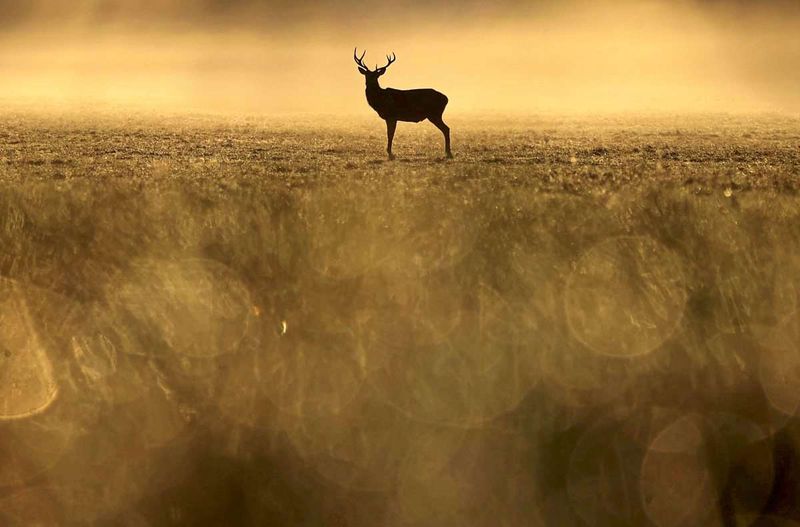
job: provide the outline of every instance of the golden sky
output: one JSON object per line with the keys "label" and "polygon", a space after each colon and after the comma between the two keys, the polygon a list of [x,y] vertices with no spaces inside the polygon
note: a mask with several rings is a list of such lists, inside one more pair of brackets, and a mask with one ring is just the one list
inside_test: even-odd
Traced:
{"label": "golden sky", "polygon": [[367,50],[368,64],[379,63],[390,50],[399,58],[382,79],[382,85],[399,88],[434,87],[450,96],[449,112],[558,113],[800,111],[800,2],[778,1],[555,1],[524,2],[509,0],[494,3],[409,0],[382,4],[359,2],[289,2],[154,0],[137,1],[109,0],[35,1],[0,0],[0,103],[102,106],[265,114],[295,112],[362,114],[369,111],[363,97],[363,81],[351,59],[354,45]]}

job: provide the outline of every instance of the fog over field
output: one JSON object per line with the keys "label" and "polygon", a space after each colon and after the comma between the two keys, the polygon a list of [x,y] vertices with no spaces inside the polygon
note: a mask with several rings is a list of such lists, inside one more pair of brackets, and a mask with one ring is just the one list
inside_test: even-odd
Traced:
{"label": "fog over field", "polygon": [[0,97],[5,101],[79,105],[103,104],[210,112],[364,114],[363,82],[350,61],[353,46],[368,50],[369,64],[383,61],[385,53],[396,51],[399,60],[382,80],[385,86],[404,88],[434,86],[451,97],[450,112],[559,113],[717,111],[800,111],[800,41],[795,37],[800,11],[795,2],[581,2],[406,2],[386,4],[323,2],[316,4],[285,2],[192,2],[151,0],[146,2],[103,1],[3,3],[0,45]]}
{"label": "fog over field", "polygon": [[[401,1],[393,3],[189,0],[0,0],[0,526],[541,527],[797,527],[800,522],[800,4],[796,1]],[[351,58],[357,45],[371,67],[392,50],[398,58],[380,82],[394,88],[433,87],[450,97],[444,117],[451,129],[453,158],[445,157],[442,133],[429,122],[399,124],[388,161],[385,123],[366,105],[363,79]]]}

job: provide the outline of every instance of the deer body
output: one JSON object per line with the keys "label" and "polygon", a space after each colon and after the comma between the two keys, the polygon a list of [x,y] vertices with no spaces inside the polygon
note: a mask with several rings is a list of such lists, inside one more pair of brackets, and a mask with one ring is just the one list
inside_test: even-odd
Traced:
{"label": "deer body", "polygon": [[359,68],[359,72],[365,76],[367,102],[387,124],[387,152],[390,160],[395,158],[392,152],[392,144],[397,122],[419,122],[428,119],[443,132],[445,140],[445,150],[447,157],[451,159],[449,128],[441,118],[448,102],[448,98],[443,94],[430,88],[406,90],[399,90],[391,88],[381,88],[377,80],[394,61],[394,57],[387,57],[388,61],[386,66],[370,71],[363,63],[364,53],[359,59],[354,49],[354,58]]}
{"label": "deer body", "polygon": [[399,90],[390,88],[384,89],[379,87],[370,89],[369,86],[366,91],[367,102],[383,120],[392,119],[405,122],[420,122],[431,117],[441,116],[448,102],[447,97],[436,90],[430,89]]}

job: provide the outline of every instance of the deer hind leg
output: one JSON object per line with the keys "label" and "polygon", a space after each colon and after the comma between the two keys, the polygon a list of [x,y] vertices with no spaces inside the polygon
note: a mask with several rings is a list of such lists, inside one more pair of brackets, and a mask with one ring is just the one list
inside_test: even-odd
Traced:
{"label": "deer hind leg", "polygon": [[387,136],[388,140],[387,145],[387,151],[389,159],[394,161],[395,157],[392,152],[392,144],[394,135],[396,129],[397,121],[391,120],[387,120]]}
{"label": "deer hind leg", "polygon": [[450,144],[450,129],[443,121],[441,116],[428,118],[438,129],[442,131],[445,141],[445,150],[447,158],[453,158],[451,151]]}

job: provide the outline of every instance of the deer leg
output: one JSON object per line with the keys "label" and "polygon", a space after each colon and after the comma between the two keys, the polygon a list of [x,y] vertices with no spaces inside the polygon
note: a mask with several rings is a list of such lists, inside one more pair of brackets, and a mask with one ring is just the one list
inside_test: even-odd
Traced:
{"label": "deer leg", "polygon": [[451,151],[450,144],[450,129],[444,122],[441,117],[436,117],[434,118],[428,118],[438,129],[442,131],[445,141],[445,150],[447,158],[453,158]]}
{"label": "deer leg", "polygon": [[387,151],[389,159],[394,161],[395,157],[392,152],[392,146],[393,138],[395,133],[397,121],[391,120],[387,120],[387,134],[388,138]]}

